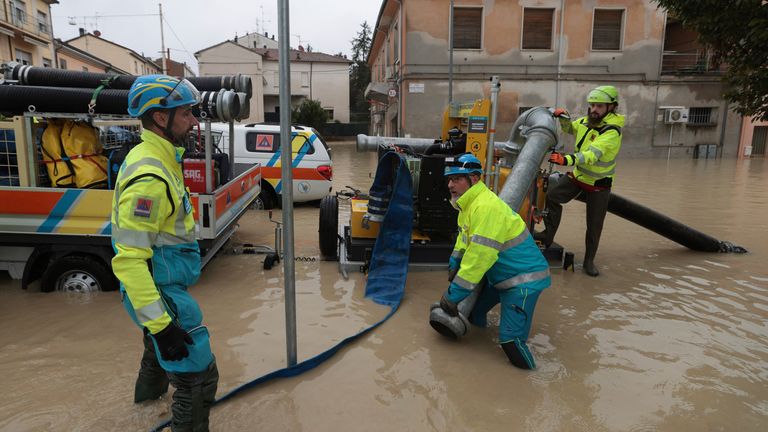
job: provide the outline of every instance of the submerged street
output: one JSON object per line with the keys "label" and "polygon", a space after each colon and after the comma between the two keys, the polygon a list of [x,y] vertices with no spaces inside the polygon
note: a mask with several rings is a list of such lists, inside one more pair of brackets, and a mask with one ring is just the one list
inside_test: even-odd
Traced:
{"label": "submerged street", "polygon": [[[447,272],[409,272],[403,303],[392,318],[312,371],[296,377],[271,381],[211,409],[211,430],[358,431],[699,431],[704,430],[763,431],[768,421],[768,231],[768,160],[621,159],[612,191],[714,237],[745,247],[749,254],[697,253],[609,213],[596,260],[601,274],[598,279],[553,267],[552,284],[539,298],[529,343],[539,369],[526,372],[512,367],[495,341],[499,314],[492,312],[490,329],[473,328],[465,338],[455,343],[437,334],[428,324],[429,307],[447,286]],[[159,401],[133,405],[133,387],[141,353],[141,335],[122,308],[117,291],[80,296],[41,292],[36,284],[26,292],[4,272],[0,276],[0,366],[4,390],[0,395],[0,431],[143,431],[170,416],[170,392]],[[203,308],[220,374],[218,396],[257,377],[286,366],[282,265],[264,271],[264,255],[221,254],[210,262],[191,292]],[[319,261],[317,206],[299,205],[295,213],[298,361],[304,361],[383,318],[389,309],[364,298],[365,275],[354,272],[344,281],[335,262]],[[354,143],[332,143],[335,191],[349,185],[367,191],[376,166],[375,153],[356,153]],[[555,240],[580,261],[584,251],[584,204],[574,201],[565,206],[562,224]],[[274,230],[265,211],[250,211],[244,217],[233,242],[274,245]]]}

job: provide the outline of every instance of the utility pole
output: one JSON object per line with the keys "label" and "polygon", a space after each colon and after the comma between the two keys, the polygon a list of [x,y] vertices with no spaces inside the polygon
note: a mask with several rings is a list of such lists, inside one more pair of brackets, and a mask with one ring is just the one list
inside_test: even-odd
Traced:
{"label": "utility pole", "polygon": [[448,99],[449,111],[452,106],[453,100],[452,88],[453,86],[453,30],[454,32],[453,23],[454,0],[450,0],[449,21],[449,33],[448,37],[449,55],[448,83]]}
{"label": "utility pole", "polygon": [[160,24],[161,44],[162,66],[162,72],[164,75],[167,74],[168,69],[167,68],[166,51],[164,41],[163,18],[162,7],[162,3],[158,3],[159,9]]}

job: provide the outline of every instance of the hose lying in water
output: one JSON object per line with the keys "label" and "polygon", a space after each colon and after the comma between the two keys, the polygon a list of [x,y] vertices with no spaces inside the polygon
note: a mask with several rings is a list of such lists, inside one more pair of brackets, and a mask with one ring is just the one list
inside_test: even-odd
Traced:
{"label": "hose lying in water", "polygon": [[[239,386],[215,400],[214,405],[230,399],[244,391],[276,378],[286,378],[299,375],[316,367],[331,357],[347,344],[371,331],[394,315],[400,304],[404,291],[409,257],[413,215],[412,178],[408,168],[402,157],[393,152],[387,152],[378,163],[374,185],[385,179],[394,183],[387,212],[383,221],[372,253],[366,287],[366,296],[378,303],[392,308],[383,319],[354,335],[346,338],[327,350],[311,358],[292,366],[276,370]],[[168,419],[155,426],[152,431],[157,432],[170,425],[171,420]],[[396,173],[392,180],[392,171]]]}
{"label": "hose lying in water", "polygon": [[[608,211],[618,216],[635,223],[666,238],[676,242],[693,250],[707,252],[723,252],[744,253],[749,252],[744,248],[725,241],[721,241],[642,205],[614,193],[611,194],[608,206]],[[584,195],[579,193],[578,200],[585,202]]]}

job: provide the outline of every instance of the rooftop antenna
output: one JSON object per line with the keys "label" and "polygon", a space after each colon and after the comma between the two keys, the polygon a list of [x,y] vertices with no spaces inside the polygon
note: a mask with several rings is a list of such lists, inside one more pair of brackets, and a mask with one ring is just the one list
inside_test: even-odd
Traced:
{"label": "rooftop antenna", "polygon": [[292,34],[292,36],[296,37],[298,40],[298,44],[299,46],[303,46],[303,42],[307,41],[302,39],[300,34]]}

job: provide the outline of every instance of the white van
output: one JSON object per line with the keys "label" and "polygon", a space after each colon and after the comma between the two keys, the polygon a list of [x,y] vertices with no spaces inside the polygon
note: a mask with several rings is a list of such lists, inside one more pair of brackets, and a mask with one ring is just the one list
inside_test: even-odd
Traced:
{"label": "white van", "polygon": [[[236,125],[234,127],[234,149],[237,163],[233,170],[235,176],[257,163],[262,165],[262,191],[255,203],[257,207],[268,209],[275,207],[279,202],[282,189],[280,146],[280,125],[256,124]],[[303,202],[320,200],[332,191],[332,172],[331,149],[313,128],[302,126],[292,126],[293,202]],[[223,152],[229,153],[229,123],[211,123],[212,142]],[[201,124],[202,133],[205,134],[205,125]]]}

